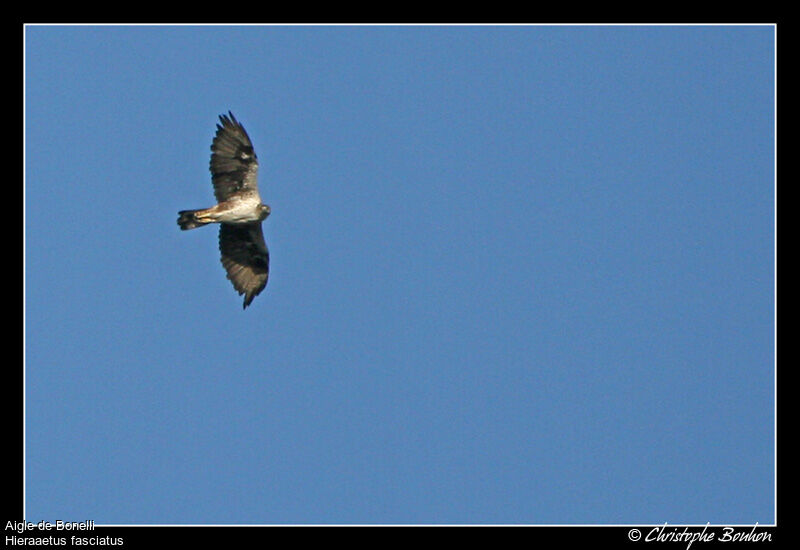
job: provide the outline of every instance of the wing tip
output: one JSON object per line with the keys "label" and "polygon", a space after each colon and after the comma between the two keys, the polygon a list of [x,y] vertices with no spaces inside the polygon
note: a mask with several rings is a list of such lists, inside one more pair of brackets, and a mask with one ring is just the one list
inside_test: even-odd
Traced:
{"label": "wing tip", "polygon": [[240,141],[245,145],[252,148],[252,143],[242,123],[238,121],[230,109],[227,114],[218,115],[219,121],[216,125],[216,133],[215,137],[212,141],[211,149],[214,150],[214,145],[218,138],[224,134],[228,134],[232,139]]}
{"label": "wing tip", "polygon": [[224,113],[219,115],[219,120],[222,122],[223,126],[230,125],[239,125],[239,122],[233,114],[229,109],[227,114]]}
{"label": "wing tip", "polygon": [[246,292],[244,293],[245,295],[243,303],[243,310],[244,310],[249,306],[250,306],[254,299],[259,293],[260,295],[261,290],[258,290],[258,291],[250,293]]}

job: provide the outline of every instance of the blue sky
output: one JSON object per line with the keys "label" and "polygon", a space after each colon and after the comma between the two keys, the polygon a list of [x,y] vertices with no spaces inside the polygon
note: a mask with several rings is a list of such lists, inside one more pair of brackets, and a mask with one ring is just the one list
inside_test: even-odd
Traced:
{"label": "blue sky", "polygon": [[[26,520],[92,520],[105,524],[442,523],[774,523],[774,28],[769,26],[510,26],[34,27],[25,32]],[[216,227],[180,232],[176,211],[212,205],[208,151],[218,115],[230,109],[245,126],[259,155],[261,192],[273,213],[264,225],[271,256],[270,284],[245,312],[219,261]]]}

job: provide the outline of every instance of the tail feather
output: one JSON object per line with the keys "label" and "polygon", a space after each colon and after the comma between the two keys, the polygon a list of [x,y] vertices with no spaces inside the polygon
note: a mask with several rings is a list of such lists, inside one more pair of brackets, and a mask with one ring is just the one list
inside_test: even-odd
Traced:
{"label": "tail feather", "polygon": [[177,222],[181,230],[189,230],[205,225],[210,222],[199,220],[195,214],[202,210],[184,210],[179,212],[179,217]]}

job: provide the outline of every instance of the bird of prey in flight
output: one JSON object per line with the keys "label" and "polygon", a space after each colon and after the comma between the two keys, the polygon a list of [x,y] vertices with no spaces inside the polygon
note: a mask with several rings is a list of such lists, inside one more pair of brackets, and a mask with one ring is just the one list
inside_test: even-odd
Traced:
{"label": "bird of prey in flight", "polygon": [[244,296],[243,309],[247,307],[266,286],[269,272],[269,255],[262,231],[262,221],[270,215],[270,207],[262,203],[257,184],[258,162],[252,143],[242,124],[229,111],[228,115],[220,115],[216,133],[211,146],[210,168],[215,197],[218,204],[206,209],[180,211],[178,221],[181,230],[189,230],[211,223],[220,223],[219,245],[221,261],[236,291]]}

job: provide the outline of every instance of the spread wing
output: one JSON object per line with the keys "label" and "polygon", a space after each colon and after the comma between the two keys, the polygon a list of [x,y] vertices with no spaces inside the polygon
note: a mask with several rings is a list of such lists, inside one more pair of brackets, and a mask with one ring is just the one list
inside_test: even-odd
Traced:
{"label": "spread wing", "polygon": [[257,191],[258,160],[250,139],[243,126],[235,118],[229,110],[229,115],[219,115],[220,121],[217,125],[217,131],[211,146],[212,153],[210,163],[210,168],[215,196],[218,202],[223,202],[243,191]]}
{"label": "spread wing", "polygon": [[265,287],[267,283],[269,267],[269,255],[262,231],[261,222],[242,224],[220,224],[219,243],[221,255],[221,261],[235,289],[245,296],[243,308],[247,307],[252,301]]}

